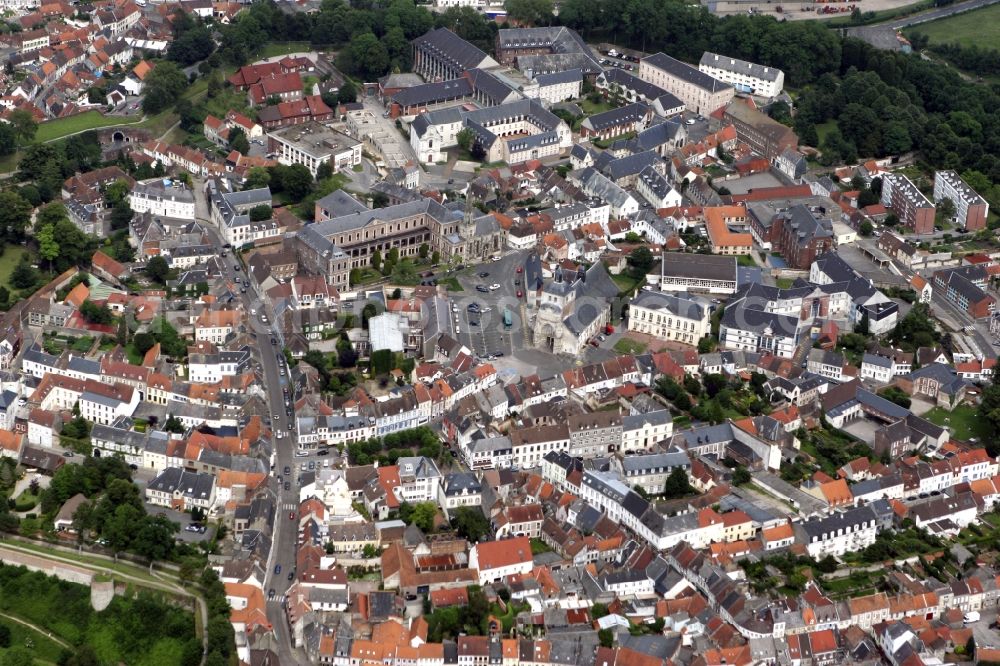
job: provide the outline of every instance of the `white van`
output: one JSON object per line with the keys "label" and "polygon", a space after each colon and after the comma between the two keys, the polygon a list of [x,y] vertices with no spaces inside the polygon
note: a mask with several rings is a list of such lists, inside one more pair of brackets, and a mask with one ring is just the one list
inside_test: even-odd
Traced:
{"label": "white van", "polygon": [[965,624],[975,623],[979,621],[981,616],[979,611],[968,611],[964,616],[963,620]]}

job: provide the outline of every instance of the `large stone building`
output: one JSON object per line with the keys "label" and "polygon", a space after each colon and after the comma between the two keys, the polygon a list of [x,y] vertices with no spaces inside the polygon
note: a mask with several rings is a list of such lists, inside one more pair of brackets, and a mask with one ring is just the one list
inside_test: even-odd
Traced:
{"label": "large stone building", "polygon": [[557,268],[553,278],[538,291],[536,315],[528,330],[532,345],[536,348],[559,354],[577,355],[591,337],[597,334],[609,320],[611,301],[619,292],[601,262],[597,262],[587,270],[582,267],[575,269]]}
{"label": "large stone building", "polygon": [[643,59],[640,63],[638,72],[639,78],[663,89],[680,99],[689,111],[706,115],[726,105],[732,98],[734,94],[733,86],[718,80],[694,67],[661,53],[657,53]]}
{"label": "large stone building", "polygon": [[413,71],[428,81],[436,81],[456,79],[469,69],[497,67],[498,63],[483,51],[446,28],[439,28],[430,31],[413,41],[414,56],[413,61]]}
{"label": "large stone building", "polygon": [[539,75],[580,69],[583,76],[593,79],[604,70],[591,50],[577,32],[562,26],[552,27],[516,28],[498,30],[494,52],[502,65],[513,66],[532,77]]}
{"label": "large stone building", "polygon": [[659,339],[675,341],[695,346],[700,339],[708,335],[710,326],[708,307],[695,301],[668,294],[649,291],[641,291],[629,304],[628,330],[650,335]]}
{"label": "large stone building", "polygon": [[572,132],[565,122],[546,109],[536,100],[524,99],[492,107],[469,111],[455,107],[419,114],[410,127],[410,142],[420,161],[430,163],[446,160],[446,150],[457,146],[459,133],[467,129],[473,133],[473,142],[484,154],[483,161],[492,162],[503,161],[511,164],[558,155],[572,146]]}
{"label": "large stone building", "polygon": [[778,122],[752,107],[742,100],[734,100],[725,107],[723,119],[735,127],[738,139],[750,146],[755,153],[771,161],[775,160],[787,150],[797,148],[799,139],[791,128]]}
{"label": "large stone building", "polygon": [[421,246],[426,244],[429,252],[437,252],[443,257],[456,256],[465,261],[481,260],[501,251],[506,243],[505,233],[493,215],[473,215],[471,206],[464,212],[446,208],[432,199],[424,198],[379,209],[368,210],[356,202],[351,206],[341,206],[335,212],[339,214],[306,226],[297,235],[298,253],[303,266],[312,272],[324,275],[328,283],[342,290],[349,288],[351,270],[370,265],[375,251],[379,251],[384,258],[394,247],[402,258],[419,256]]}

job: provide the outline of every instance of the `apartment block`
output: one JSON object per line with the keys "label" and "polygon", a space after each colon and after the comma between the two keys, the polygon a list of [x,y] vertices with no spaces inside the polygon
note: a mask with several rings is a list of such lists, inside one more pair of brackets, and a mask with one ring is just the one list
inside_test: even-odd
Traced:
{"label": "apartment block", "polygon": [[965,183],[955,171],[951,170],[937,171],[935,176],[933,196],[935,203],[947,198],[952,200],[955,205],[957,222],[968,231],[974,231],[985,227],[989,209],[989,205],[983,197]]}
{"label": "apartment block", "polygon": [[898,174],[886,174],[883,178],[881,203],[896,214],[902,224],[918,234],[929,234],[933,232],[936,208],[905,175]]}

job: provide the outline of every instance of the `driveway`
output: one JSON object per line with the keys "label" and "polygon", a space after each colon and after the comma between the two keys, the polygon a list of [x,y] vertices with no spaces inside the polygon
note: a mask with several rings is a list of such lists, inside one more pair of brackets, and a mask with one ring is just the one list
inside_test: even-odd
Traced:
{"label": "driveway", "polygon": [[171,521],[180,524],[180,531],[174,536],[178,541],[190,543],[195,543],[211,539],[214,534],[215,528],[209,521],[205,533],[191,532],[186,531],[185,527],[192,522],[190,514],[165,507],[148,503],[143,503],[147,513],[153,516],[163,514]]}

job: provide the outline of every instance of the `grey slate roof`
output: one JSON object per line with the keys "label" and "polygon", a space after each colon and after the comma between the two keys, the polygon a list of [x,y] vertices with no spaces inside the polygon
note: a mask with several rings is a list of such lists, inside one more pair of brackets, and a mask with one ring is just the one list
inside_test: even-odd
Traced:
{"label": "grey slate roof", "polygon": [[643,61],[691,84],[711,92],[717,92],[732,87],[691,66],[660,52],[647,57]]}
{"label": "grey slate roof", "polygon": [[767,81],[775,81],[782,72],[776,68],[762,65],[705,51],[699,64]]}
{"label": "grey slate roof", "polygon": [[697,302],[665,293],[650,291],[640,291],[638,295],[632,299],[632,305],[655,310],[660,310],[689,319],[701,320],[704,316],[704,307]]}
{"label": "grey slate roof", "polygon": [[413,40],[414,48],[424,47],[434,52],[441,58],[449,61],[460,69],[467,70],[480,66],[489,56],[479,48],[463,39],[447,28],[437,28]]}

